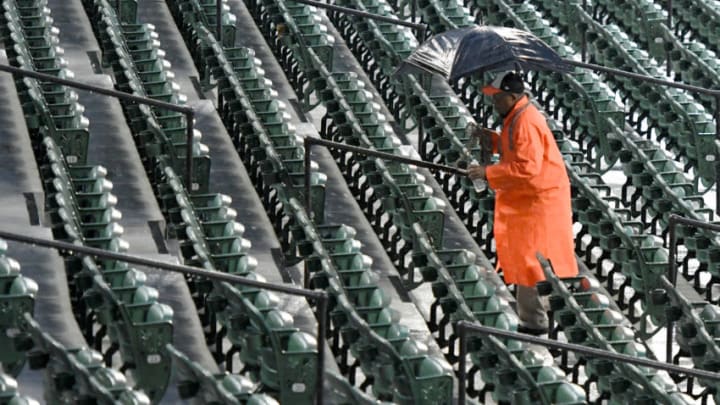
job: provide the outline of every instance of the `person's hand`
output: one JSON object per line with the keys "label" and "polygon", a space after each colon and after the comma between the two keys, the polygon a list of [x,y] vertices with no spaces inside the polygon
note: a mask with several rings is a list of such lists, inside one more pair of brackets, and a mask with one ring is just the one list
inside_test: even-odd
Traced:
{"label": "person's hand", "polygon": [[477,165],[473,164],[469,166],[468,165],[467,172],[468,176],[471,180],[480,179],[486,179],[486,166],[482,165]]}
{"label": "person's hand", "polygon": [[485,137],[495,136],[499,137],[499,133],[489,128],[480,128],[479,133],[480,131],[480,136]]}
{"label": "person's hand", "polygon": [[500,135],[495,131],[489,128],[481,127],[474,127],[470,135],[476,138],[481,139],[485,137],[489,137],[493,135],[498,136]]}

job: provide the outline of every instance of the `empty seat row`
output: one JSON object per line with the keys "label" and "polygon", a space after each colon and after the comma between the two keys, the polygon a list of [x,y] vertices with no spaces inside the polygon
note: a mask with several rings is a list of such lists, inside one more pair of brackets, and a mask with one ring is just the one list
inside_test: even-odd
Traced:
{"label": "empty seat row", "polygon": [[[203,24],[201,9],[196,1],[174,2],[170,4],[179,24],[184,24],[189,31],[186,36],[198,68],[207,81],[215,80],[223,100],[219,113],[256,188],[277,231],[286,236],[280,238],[286,258],[290,261],[297,260],[287,243],[286,214],[283,209],[283,202],[292,197],[302,198],[304,192],[300,189],[304,185],[305,169],[303,140],[295,131],[285,104],[277,99],[277,92],[272,86],[272,82],[266,78],[261,62],[250,48],[221,47]],[[324,217],[326,175],[318,171],[317,163],[310,160],[310,191],[312,199],[312,215],[320,222]]]}
{"label": "empty seat row", "polygon": [[[203,311],[202,323],[212,331],[209,335],[210,343],[215,343],[215,354],[217,362],[224,363],[227,371],[233,371],[233,355],[239,353],[240,362],[255,380],[262,383],[262,390],[275,394],[283,402],[309,403],[314,396],[315,382],[315,367],[318,347],[314,337],[295,328],[293,316],[280,308],[280,297],[275,293],[252,287],[233,286],[227,283],[207,280],[199,277],[189,277],[188,283],[198,308]],[[253,279],[265,281],[260,275],[254,272],[257,262],[248,252],[251,243],[242,237],[245,228],[235,221],[236,212],[229,207],[230,199],[222,195],[188,195],[179,177],[167,166],[162,187],[164,196],[161,208],[169,221],[172,235],[178,239],[185,264],[210,270],[239,275]],[[226,338],[230,347],[225,346]]]}
{"label": "empty seat row", "polygon": [[[208,29],[212,27],[216,29],[217,1],[213,0],[188,0],[174,1],[168,2],[174,17],[178,21],[184,21],[184,29],[181,29],[181,33],[185,38],[186,42],[191,41],[191,35],[194,35],[194,29],[191,25],[199,23]],[[227,0],[223,0],[221,4],[222,9],[221,14],[221,22],[222,46],[231,48],[235,46],[236,40],[236,27],[237,17],[231,13]],[[217,31],[213,30],[213,34],[217,35]]]}
{"label": "empty seat row", "polygon": [[[620,91],[625,103],[634,106],[633,110],[638,114],[635,125],[639,126],[647,120],[647,128],[653,128],[658,134],[658,139],[666,139],[670,145],[689,161],[691,167],[695,168],[695,176],[702,180],[702,184],[707,185],[714,181],[715,175],[714,159],[717,154],[717,146],[714,141],[715,128],[712,116],[706,112],[705,108],[682,90],[638,82],[627,78],[610,76],[610,78]],[[543,5],[555,16],[566,15],[565,19],[576,21],[581,20],[583,24],[568,23],[569,37],[576,44],[580,43],[582,36],[586,38],[589,51],[597,62],[613,65],[620,69],[633,71],[653,77],[664,78],[659,66],[650,59],[649,54],[631,41],[623,31],[613,24],[600,25],[577,4],[570,4],[563,6],[548,3]],[[578,30],[580,25],[588,29]]]}
{"label": "empty seat row", "polygon": [[253,393],[256,383],[242,376],[226,373],[212,374],[190,359],[171,345],[167,345],[167,351],[171,354],[176,372],[175,377],[181,399],[186,400],[191,404],[205,404],[212,403],[258,405],[266,405],[279,404],[276,400],[266,395]]}
{"label": "empty seat row", "polygon": [[[673,71],[680,75],[682,82],[709,89],[720,82],[720,77],[718,73],[719,62],[714,52],[709,49],[700,41],[686,41],[680,36],[675,35],[672,27],[667,27],[667,11],[660,6],[651,1],[643,0],[629,2],[632,12],[627,12],[627,6],[624,10],[622,5],[629,5],[606,1],[598,2],[595,8],[594,17],[601,19],[607,19],[616,23],[647,49],[652,57],[660,62],[665,61],[669,58]],[[695,96],[703,100],[703,104],[707,109],[712,111],[714,98],[699,94]]]}
{"label": "empty seat row", "polygon": [[[340,12],[329,10],[328,17],[336,27],[372,82],[399,124],[407,131],[412,130],[417,123],[411,113],[404,108],[405,102],[401,92],[395,88],[402,82],[398,77],[392,76],[403,58],[408,56],[417,45],[417,41],[409,28],[390,23],[382,22],[371,19],[366,19]],[[394,18],[391,8],[385,1],[369,2],[365,4],[355,1],[343,1],[337,5]],[[376,30],[382,34],[373,34]]]}
{"label": "empty seat row", "polygon": [[[154,399],[162,398],[170,376],[170,360],[164,353],[164,345],[172,340],[172,308],[158,302],[158,290],[145,285],[146,275],[122,262],[67,255],[65,259],[71,296],[75,299],[74,312],[88,339],[98,350],[102,349],[108,365],[114,365],[113,354],[119,350],[122,370],[131,369],[134,382]],[[69,166],[59,147],[48,136],[41,145],[46,152],[38,164],[44,177],[47,207],[54,239],[120,253],[126,252],[129,246],[122,236],[124,230],[118,222],[122,214],[114,207],[118,200],[110,192],[113,184],[105,178],[106,170],[100,166]]]}
{"label": "empty seat row", "polygon": [[[73,73],[67,69],[67,61],[63,58],[64,50],[59,46],[58,31],[54,26],[50,11],[46,6],[46,2],[39,0],[19,3],[14,0],[5,0],[2,4],[4,11],[0,17],[0,36],[5,46],[9,62],[16,67],[69,79],[74,77]],[[41,82],[34,79],[17,78],[16,82],[28,128],[35,141],[40,142],[44,136],[51,136],[60,144],[71,163],[83,163],[87,160],[88,130],[88,121],[83,114],[85,108],[77,102],[78,96],[72,89],[49,82]]]}
{"label": "empty seat row", "polygon": [[[586,345],[608,351],[643,358],[648,358],[644,341],[636,338],[630,322],[610,306],[611,299],[600,291],[596,280],[585,277],[580,277],[560,280],[555,275],[549,262],[543,258],[542,262],[546,280],[537,288],[543,293],[552,293],[549,298],[552,314],[557,323],[557,328],[562,330],[570,343]],[[648,402],[694,403],[693,398],[679,392],[677,386],[667,372],[641,368],[627,363],[614,363],[606,359],[588,359],[585,368],[589,378],[586,389],[594,382],[601,397],[610,398],[612,402],[622,402],[627,403],[641,401]]]}
{"label": "empty seat row", "polygon": [[[21,267],[19,263],[7,254],[8,246],[4,240],[0,240],[0,305],[4,309],[0,315],[0,328],[7,333],[0,334],[0,343],[4,349],[0,353],[0,370],[7,375],[3,378],[15,377],[20,373],[26,362],[26,355],[13,345],[13,338],[20,330],[21,325],[25,322],[24,313],[33,313],[34,305],[34,300],[39,287],[35,281],[20,274]],[[4,381],[5,391],[9,396],[13,393],[11,380]]]}
{"label": "empty seat row", "polygon": [[[178,105],[184,105],[187,97],[180,93],[178,85],[173,81],[174,75],[162,49],[152,26],[148,24],[126,23],[121,24],[115,11],[107,0],[88,0],[84,4],[103,51],[103,61],[113,69],[117,89],[136,95]],[[187,146],[188,124],[186,114],[155,107],[123,101],[126,118],[146,164],[146,169],[151,177],[166,164],[170,164],[179,173],[183,175],[186,167],[185,160],[188,147],[192,147],[193,174],[191,191],[206,192],[209,184],[210,161],[207,146],[201,143],[202,134],[198,131],[193,129],[192,144]]]}
{"label": "empty seat row", "polygon": [[[399,153],[399,142],[371,93],[353,73],[343,72],[331,73],[312,49],[307,49],[298,56],[309,62],[302,73],[310,78],[312,92],[326,107],[326,113],[321,122],[320,132],[323,137],[389,153]],[[377,162],[377,169],[372,167],[374,162],[370,159],[363,170],[377,172],[372,178],[375,183],[360,180],[360,162],[366,160],[361,156],[349,156],[337,152],[336,157],[342,169],[355,174],[356,178],[350,182],[367,191],[369,186],[375,187],[384,183],[383,191],[393,190],[404,190],[398,202],[412,208],[403,214],[421,221],[431,234],[435,243],[441,243],[444,219],[443,202],[432,195],[432,189],[423,183],[425,178],[407,165]],[[407,240],[403,241],[402,226],[398,224],[394,225],[381,212],[381,202],[377,195],[360,192],[360,205],[371,212],[370,216],[377,232],[389,236],[388,253],[402,271],[410,250]],[[292,30],[293,13],[300,7],[286,7],[285,3],[278,2],[276,14],[264,14],[269,20],[282,18]],[[286,42],[297,36],[300,32],[290,31],[296,35],[283,37]],[[395,220],[400,220],[401,216],[396,216]]]}
{"label": "empty seat row", "polygon": [[[124,375],[116,370],[104,367],[104,360],[101,354],[88,348],[68,348],[61,345],[40,328],[32,316],[35,297],[38,291],[38,286],[34,281],[20,275],[20,264],[7,255],[7,242],[0,241],[0,302],[4,309],[0,322],[3,332],[1,342],[4,348],[0,357],[0,370],[16,377],[27,363],[30,369],[45,368],[45,400],[49,403],[59,403],[59,397],[71,402],[83,400],[91,400],[101,403],[114,403],[118,401],[129,404],[145,405],[151,402],[145,393],[133,389],[128,385]],[[35,400],[19,395],[17,382],[8,375],[0,374],[0,402],[11,404],[38,404]]]}
{"label": "empty seat row", "polygon": [[[295,196],[300,198],[303,193],[300,188],[304,185],[305,171],[303,139],[296,133],[295,126],[291,123],[287,105],[277,99],[277,92],[273,89],[253,51],[248,48],[220,48],[205,27],[197,27],[200,48],[198,62],[208,76],[212,75],[218,83],[218,90],[223,96],[223,109],[220,114],[243,162],[247,165],[258,190],[266,200],[270,199],[270,187],[282,187],[287,197]],[[319,172],[317,163],[310,160],[310,191],[313,203],[313,214],[320,222],[324,216],[324,208],[326,175]],[[281,209],[275,195],[274,200],[273,220],[277,218],[277,214]]]}
{"label": "empty seat row", "polygon": [[[313,88],[308,88],[310,77],[304,72],[307,67],[313,65],[310,54],[303,51],[310,48],[314,54],[328,70],[332,70],[333,60],[334,37],[329,33],[327,28],[321,21],[318,11],[315,7],[297,3],[290,3],[286,11],[298,19],[291,19],[275,22],[272,17],[279,12],[278,4],[271,1],[254,1],[249,4],[249,9],[258,26],[268,42],[276,53],[278,60],[285,68],[289,72],[288,79],[298,95],[303,99],[304,109],[309,110],[318,104],[319,100],[312,101],[310,97]],[[295,33],[297,42],[289,42],[289,33]]]}
{"label": "empty seat row", "polygon": [[354,239],[355,230],[345,225],[316,225],[307,216],[303,208],[296,199],[290,199],[286,207],[292,214],[292,236],[300,254],[307,258],[312,287],[327,290],[331,297],[330,317],[333,327],[330,334],[331,346],[340,363],[341,371],[348,375],[351,384],[357,382],[357,369],[361,370],[366,380],[361,386],[371,385],[374,396],[381,400],[404,404],[419,403],[450,403],[453,385],[451,368],[445,361],[431,354],[425,344],[410,335],[408,327],[400,323],[400,314],[391,307],[389,296],[378,286],[378,277],[371,269],[372,259],[361,252],[362,243]]}
{"label": "empty seat row", "polygon": [[674,21],[676,25],[676,34],[693,39],[697,42],[701,42],[712,48],[717,49],[720,42],[720,26],[718,25],[720,21],[720,10],[717,5],[711,2],[692,0],[680,0],[672,3],[672,12],[677,17]]}
{"label": "empty seat row", "polygon": [[148,395],[129,386],[123,373],[104,365],[103,355],[87,347],[69,348],[65,347],[41,329],[31,315],[26,313],[22,329],[14,339],[14,345],[26,352],[29,367],[34,370],[45,369],[44,386],[44,400],[51,404],[68,402],[75,403],[89,402],[101,404],[113,404],[118,402],[131,405],[147,405],[151,403]]}
{"label": "empty seat row", "polygon": [[18,391],[18,384],[16,380],[9,375],[0,372],[0,402],[5,403],[10,403],[20,405],[39,405],[40,403],[34,399],[27,396],[21,395]]}

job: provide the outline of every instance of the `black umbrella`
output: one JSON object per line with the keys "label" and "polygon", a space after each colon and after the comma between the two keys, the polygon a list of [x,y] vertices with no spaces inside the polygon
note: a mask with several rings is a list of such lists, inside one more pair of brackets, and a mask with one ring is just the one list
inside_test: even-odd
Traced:
{"label": "black umbrella", "polygon": [[572,69],[553,49],[531,33],[513,28],[489,26],[472,26],[444,32],[433,37],[419,46],[399,67],[394,75],[400,75],[422,71],[438,74],[443,76],[451,81],[470,74],[477,73],[510,70],[518,71],[549,70],[568,72]]}

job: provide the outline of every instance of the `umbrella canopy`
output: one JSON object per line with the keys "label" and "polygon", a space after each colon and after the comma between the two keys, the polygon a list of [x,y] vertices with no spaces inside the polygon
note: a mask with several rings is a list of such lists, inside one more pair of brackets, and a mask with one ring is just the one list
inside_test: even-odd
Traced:
{"label": "umbrella canopy", "polygon": [[422,44],[403,62],[395,74],[399,75],[424,71],[441,75],[451,81],[470,74],[477,73],[510,70],[520,71],[549,70],[568,72],[572,69],[553,49],[531,33],[513,28],[475,25],[438,34]]}

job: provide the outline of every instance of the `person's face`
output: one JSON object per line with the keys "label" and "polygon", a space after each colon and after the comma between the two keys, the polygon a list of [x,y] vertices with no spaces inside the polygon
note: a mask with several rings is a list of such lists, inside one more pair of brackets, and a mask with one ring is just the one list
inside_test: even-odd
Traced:
{"label": "person's face", "polygon": [[492,101],[494,109],[499,115],[504,116],[510,111],[519,97],[512,93],[504,92],[500,92],[491,96]]}

